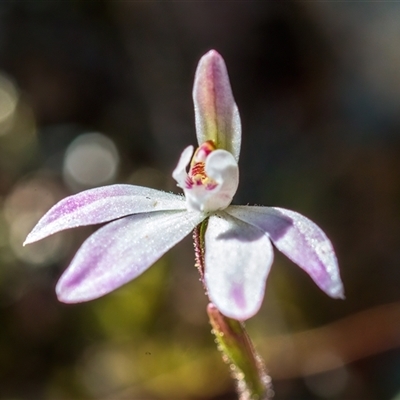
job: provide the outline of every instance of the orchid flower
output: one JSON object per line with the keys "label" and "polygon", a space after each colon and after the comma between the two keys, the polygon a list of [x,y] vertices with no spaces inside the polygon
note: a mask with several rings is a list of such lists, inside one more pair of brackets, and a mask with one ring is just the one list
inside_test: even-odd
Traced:
{"label": "orchid flower", "polygon": [[184,192],[184,196],[138,186],[118,184],[88,190],[63,199],[48,211],[29,234],[24,244],[35,242],[64,229],[108,222],[85,241],[55,287],[59,300],[68,303],[83,302],[105,295],[138,276],[201,223],[208,219],[204,238],[205,248],[205,263],[204,280],[211,301],[227,317],[242,320],[252,317],[261,307],[267,279],[273,259],[273,245],[304,270],[324,292],[335,298],[343,298],[343,289],[336,258],[331,242],[319,227],[301,214],[283,208],[252,206],[234,206],[230,205],[239,183],[238,163],[241,140],[241,127],[239,113],[233,97],[225,64],[221,56],[213,49],[201,58],[195,76],[193,92],[198,148],[186,147],[172,175]]}

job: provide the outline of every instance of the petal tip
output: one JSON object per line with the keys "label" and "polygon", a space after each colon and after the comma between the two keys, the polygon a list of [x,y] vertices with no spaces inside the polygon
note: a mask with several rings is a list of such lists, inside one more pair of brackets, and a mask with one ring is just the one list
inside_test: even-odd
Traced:
{"label": "petal tip", "polygon": [[336,290],[337,291],[330,296],[336,299],[345,300],[346,298],[344,291],[344,289],[342,285]]}
{"label": "petal tip", "polygon": [[[59,301],[63,303],[70,304],[82,302],[83,300],[79,299],[79,296],[76,296],[76,291],[73,286],[69,283],[69,279],[67,279],[66,275],[68,272],[68,268],[60,278],[56,285],[55,289],[56,295]],[[76,285],[75,288],[76,290]]]}
{"label": "petal tip", "polygon": [[72,301],[67,297],[65,297],[61,294],[57,294],[57,298],[59,302],[61,302],[65,304],[73,304],[78,302],[76,301]]}
{"label": "petal tip", "polygon": [[333,279],[330,283],[320,284],[319,285],[322,290],[329,296],[332,298],[336,299],[340,299],[344,300],[345,298],[344,289],[343,284],[340,278],[336,279]]}
{"label": "petal tip", "polygon": [[259,311],[259,307],[255,310],[246,310],[248,309],[241,310],[237,307],[235,308],[220,310],[222,314],[229,318],[231,318],[239,321],[243,321],[243,322],[249,319],[255,315]]}
{"label": "petal tip", "polygon": [[90,300],[85,298],[81,296],[77,295],[76,291],[72,290],[67,290],[69,289],[62,286],[64,285],[60,285],[60,281],[56,287],[55,292],[56,290],[56,295],[59,301],[66,304],[74,304],[84,302]]}
{"label": "petal tip", "polygon": [[59,302],[66,304],[76,304],[81,303],[86,301],[87,300],[82,300],[68,297],[68,296],[61,295],[57,295],[57,298]]}
{"label": "petal tip", "polygon": [[25,240],[22,245],[23,246],[27,246],[25,245],[30,244],[37,241],[37,238],[36,240],[35,235],[33,231],[31,231],[27,236]]}
{"label": "petal tip", "polygon": [[50,231],[39,221],[27,236],[24,242],[23,241],[23,246],[27,245],[28,244],[34,243],[47,237],[52,235],[58,231],[52,232]]}
{"label": "petal tip", "polygon": [[219,52],[214,49],[212,49],[205,53],[202,58],[203,60],[208,59],[215,60],[223,60],[223,59]]}

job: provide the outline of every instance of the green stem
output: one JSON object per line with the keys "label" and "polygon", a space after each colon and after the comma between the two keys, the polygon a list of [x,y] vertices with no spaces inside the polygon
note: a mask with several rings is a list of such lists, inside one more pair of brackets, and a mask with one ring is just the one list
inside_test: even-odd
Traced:
{"label": "green stem", "polygon": [[[218,348],[223,353],[222,357],[224,361],[230,364],[231,373],[237,384],[237,389],[239,396],[239,400],[267,400],[273,397],[273,393],[271,379],[267,373],[263,360],[256,352],[249,336],[247,333],[243,322],[225,316],[211,303],[207,306],[207,311]],[[207,220],[195,228],[193,236],[195,251],[195,256],[196,266],[199,271],[204,288],[205,287],[204,276],[204,256],[205,250],[204,241],[204,237],[207,225]]]}
{"label": "green stem", "polygon": [[223,354],[223,358],[225,362],[229,363],[232,375],[237,380],[237,388],[240,400],[266,400],[272,398],[273,394],[271,379],[267,373],[263,360],[256,352],[243,323],[239,321],[229,318],[220,313],[218,309],[211,303],[207,307],[208,314],[219,349]]}

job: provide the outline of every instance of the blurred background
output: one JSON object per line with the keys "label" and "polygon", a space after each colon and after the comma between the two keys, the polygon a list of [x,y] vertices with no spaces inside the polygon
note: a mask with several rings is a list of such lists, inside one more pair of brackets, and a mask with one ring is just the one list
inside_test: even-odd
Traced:
{"label": "blurred background", "polygon": [[278,253],[271,272],[262,309],[246,325],[273,378],[276,399],[400,400],[400,3],[262,1],[225,2],[121,1],[1,1],[0,5],[0,398],[9,400],[42,399],[151,400],[155,399],[222,400],[235,399],[234,383],[214,344],[205,310],[207,302],[198,277],[190,238],[182,242],[140,277],[112,294],[85,304],[67,305],[57,302],[54,285],[85,238],[96,229],[91,227],[64,232],[32,245],[21,247],[26,235],[41,216],[59,199],[85,189],[113,183],[129,183],[178,192],[170,175],[184,146],[196,143],[191,93],[196,63],[211,47],[219,51],[226,61],[243,128],[242,150],[240,159],[241,183],[234,203],[273,205],[296,210],[316,221],[331,238],[337,252],[347,300],[333,300],[320,291],[305,273]]}

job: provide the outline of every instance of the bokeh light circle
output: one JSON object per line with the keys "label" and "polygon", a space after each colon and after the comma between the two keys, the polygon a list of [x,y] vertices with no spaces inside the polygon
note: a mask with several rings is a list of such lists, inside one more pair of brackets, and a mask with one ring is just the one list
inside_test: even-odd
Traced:
{"label": "bokeh light circle", "polygon": [[69,145],[65,155],[63,169],[63,176],[66,183],[72,190],[79,190],[83,189],[111,183],[114,181],[118,171],[119,161],[119,154],[116,146],[112,140],[103,134],[95,132],[82,134]]}

